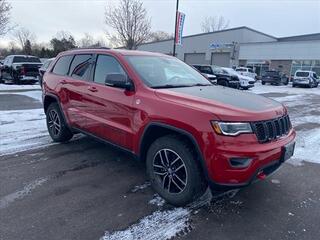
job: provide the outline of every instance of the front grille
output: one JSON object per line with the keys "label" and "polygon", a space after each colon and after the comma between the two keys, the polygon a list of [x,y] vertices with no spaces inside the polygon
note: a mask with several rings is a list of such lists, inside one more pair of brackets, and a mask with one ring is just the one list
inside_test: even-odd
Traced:
{"label": "front grille", "polygon": [[275,119],[263,121],[255,122],[252,123],[252,128],[257,137],[259,142],[262,143],[270,142],[271,141],[279,138],[282,136],[287,135],[290,130],[292,127],[290,120],[288,115],[285,115],[285,116]]}

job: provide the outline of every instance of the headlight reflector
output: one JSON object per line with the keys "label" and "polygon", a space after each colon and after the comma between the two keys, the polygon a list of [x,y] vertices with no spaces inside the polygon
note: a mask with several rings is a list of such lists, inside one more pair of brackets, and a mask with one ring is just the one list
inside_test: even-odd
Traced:
{"label": "headlight reflector", "polygon": [[214,130],[217,134],[231,136],[236,136],[242,133],[253,133],[250,123],[244,123],[246,122],[240,123],[242,122],[224,122],[212,121],[211,123]]}

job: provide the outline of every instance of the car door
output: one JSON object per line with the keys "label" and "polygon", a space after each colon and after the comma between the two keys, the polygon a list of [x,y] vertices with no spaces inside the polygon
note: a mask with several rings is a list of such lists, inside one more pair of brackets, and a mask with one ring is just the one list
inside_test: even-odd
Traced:
{"label": "car door", "polygon": [[128,76],[122,65],[120,63],[114,56],[101,54],[96,56],[95,66],[93,74],[93,81],[87,91],[86,97],[87,101],[87,110],[86,131],[94,135],[125,148],[128,149],[132,149],[133,143],[133,121],[134,111],[133,107],[134,95],[134,91],[128,91],[122,88],[115,87],[105,81],[108,74],[122,74],[127,76],[127,81],[130,81]]}
{"label": "car door", "polygon": [[1,74],[3,79],[11,79],[10,68],[10,66],[8,65],[12,64],[11,61],[12,61],[12,57],[10,56],[9,55],[6,59],[5,57],[4,64],[1,70]]}

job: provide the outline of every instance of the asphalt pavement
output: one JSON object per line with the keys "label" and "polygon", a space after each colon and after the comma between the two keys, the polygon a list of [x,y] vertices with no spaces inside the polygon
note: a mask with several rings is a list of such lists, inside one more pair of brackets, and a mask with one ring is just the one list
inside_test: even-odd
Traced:
{"label": "asphalt pavement", "polygon": [[[111,233],[125,231],[132,226],[138,226],[142,219],[157,213],[174,211],[178,209],[160,201],[147,182],[143,165],[127,154],[82,135],[65,144],[53,144],[36,149],[0,156],[0,240],[33,239],[99,239],[109,232],[109,239],[121,239]],[[208,203],[191,209],[186,218],[185,228],[175,235],[174,239],[297,239],[320,239],[320,164],[304,162],[297,165],[286,163],[276,173],[265,180],[243,189],[232,196],[215,198]],[[41,108],[41,104],[29,97],[11,93],[7,95],[0,95],[0,110],[12,110]],[[173,225],[180,218],[171,217],[167,219],[159,218],[156,223],[157,228],[151,231],[159,232],[166,221]],[[305,124],[299,128],[311,130],[320,127],[316,124]],[[289,110],[299,112],[300,108],[290,107]],[[320,115],[320,109],[314,111],[314,115]],[[156,198],[156,204],[151,203]],[[314,102],[319,100],[316,96]]]}

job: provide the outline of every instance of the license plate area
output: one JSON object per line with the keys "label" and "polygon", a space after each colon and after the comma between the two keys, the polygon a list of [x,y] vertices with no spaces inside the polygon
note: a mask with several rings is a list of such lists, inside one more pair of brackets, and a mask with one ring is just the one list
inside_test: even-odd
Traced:
{"label": "license plate area", "polygon": [[283,147],[283,151],[282,155],[281,162],[284,162],[291,158],[293,156],[295,147],[295,142],[292,142],[288,144]]}

